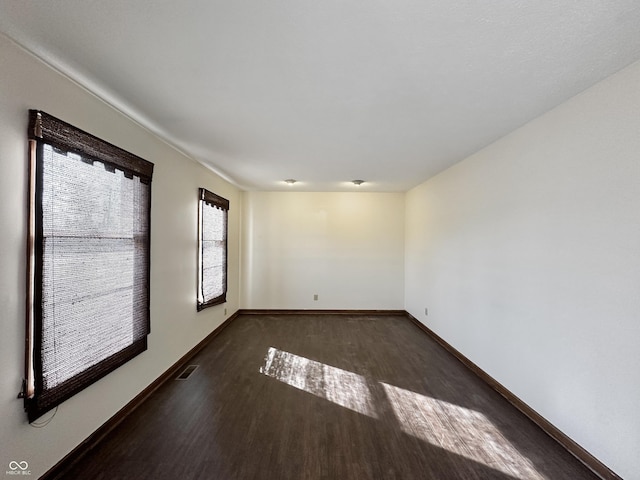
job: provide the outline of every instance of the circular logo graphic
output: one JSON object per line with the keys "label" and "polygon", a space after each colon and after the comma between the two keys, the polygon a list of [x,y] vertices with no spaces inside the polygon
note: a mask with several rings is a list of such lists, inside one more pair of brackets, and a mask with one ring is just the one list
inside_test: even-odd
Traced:
{"label": "circular logo graphic", "polygon": [[28,468],[28,463],[25,461],[19,462],[15,461],[11,461],[9,464],[9,468],[12,470],[27,470]]}

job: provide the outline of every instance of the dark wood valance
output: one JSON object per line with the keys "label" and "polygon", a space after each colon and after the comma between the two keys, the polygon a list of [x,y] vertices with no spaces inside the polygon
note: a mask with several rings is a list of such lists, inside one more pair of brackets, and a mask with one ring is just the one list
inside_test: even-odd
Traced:
{"label": "dark wood valance", "polygon": [[29,110],[29,127],[28,131],[29,139],[41,140],[60,150],[76,153],[85,159],[96,160],[108,166],[121,170],[129,177],[133,175],[138,176],[144,184],[151,182],[154,164],[96,137],[46,113],[38,110]]}
{"label": "dark wood valance", "polygon": [[209,190],[200,187],[200,199],[206,203],[212,206],[226,210],[229,210],[230,201],[226,199],[209,191]]}

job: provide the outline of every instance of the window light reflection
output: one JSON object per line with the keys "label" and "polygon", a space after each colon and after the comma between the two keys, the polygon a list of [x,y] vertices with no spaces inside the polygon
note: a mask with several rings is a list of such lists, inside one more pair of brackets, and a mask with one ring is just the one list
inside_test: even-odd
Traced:
{"label": "window light reflection", "polygon": [[261,373],[293,387],[329,401],[358,413],[377,418],[370,392],[365,379],[361,375],[351,372],[271,347],[270,347],[265,358],[264,365],[259,369]]}
{"label": "window light reflection", "polygon": [[391,385],[381,383],[402,430],[406,433],[454,453],[483,464],[516,478],[542,480],[546,478],[536,471],[531,461],[521,455],[488,419],[482,413],[443,401],[425,396]]}
{"label": "window light reflection", "polygon": [[[401,430],[405,433],[438,447],[489,467],[514,478],[532,480],[547,480],[535,468],[532,462],[521,454],[500,432],[496,426],[482,413],[381,382],[371,385],[383,389],[388,402],[385,408],[391,407]],[[378,419],[372,396],[367,381],[363,376],[278,349],[270,346],[260,373],[296,388],[351,410]]]}

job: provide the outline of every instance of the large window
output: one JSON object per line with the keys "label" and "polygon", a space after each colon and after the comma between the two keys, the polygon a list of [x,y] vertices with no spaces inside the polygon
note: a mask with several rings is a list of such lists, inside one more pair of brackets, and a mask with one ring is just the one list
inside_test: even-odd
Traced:
{"label": "large window", "polygon": [[24,394],[30,422],[145,350],[150,326],[149,311],[149,235],[152,164],[40,111],[30,111],[29,137],[31,170],[27,340],[27,378]]}
{"label": "large window", "polygon": [[229,207],[229,201],[201,187],[199,191],[199,254],[197,310],[226,302],[227,282],[227,219]]}

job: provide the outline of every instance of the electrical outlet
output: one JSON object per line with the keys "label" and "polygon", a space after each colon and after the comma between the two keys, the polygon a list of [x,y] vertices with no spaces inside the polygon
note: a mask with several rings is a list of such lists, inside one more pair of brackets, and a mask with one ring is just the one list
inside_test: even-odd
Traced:
{"label": "electrical outlet", "polygon": [[224,308],[224,315],[227,315],[227,308]]}
{"label": "electrical outlet", "polygon": [[315,301],[319,300],[318,299],[318,294],[314,294],[313,299]]}
{"label": "electrical outlet", "polygon": [[426,317],[427,315],[428,317],[428,309],[426,306],[424,312]]}

